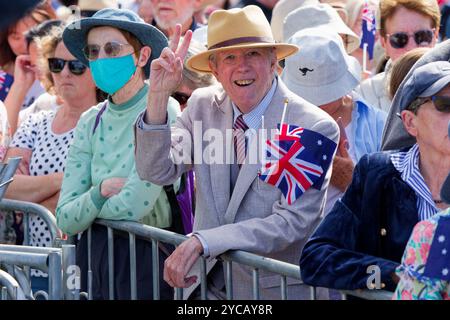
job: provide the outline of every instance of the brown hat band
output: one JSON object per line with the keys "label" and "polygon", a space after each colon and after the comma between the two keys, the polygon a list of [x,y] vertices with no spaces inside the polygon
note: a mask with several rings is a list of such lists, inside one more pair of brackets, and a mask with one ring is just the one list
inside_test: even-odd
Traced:
{"label": "brown hat band", "polygon": [[253,42],[260,43],[273,43],[275,44],[274,40],[270,37],[242,37],[238,38],[232,39],[218,43],[208,48],[208,50],[211,50],[224,47],[232,46],[243,43],[249,43]]}

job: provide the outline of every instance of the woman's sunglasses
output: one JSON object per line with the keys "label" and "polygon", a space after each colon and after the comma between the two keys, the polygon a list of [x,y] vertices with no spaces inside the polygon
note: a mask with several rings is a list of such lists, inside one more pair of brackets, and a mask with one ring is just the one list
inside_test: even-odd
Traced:
{"label": "woman's sunglasses", "polygon": [[387,34],[390,43],[393,48],[400,49],[406,47],[409,41],[410,37],[412,37],[417,45],[420,46],[429,45],[433,41],[435,28],[431,30],[420,30],[413,33],[412,34],[404,32],[399,32],[392,34]]}
{"label": "woman's sunglasses", "polygon": [[84,47],[83,52],[85,56],[88,60],[94,60],[98,59],[100,52],[101,48],[103,47],[104,52],[106,56],[110,58],[119,56],[122,51],[123,46],[132,46],[129,44],[122,44],[118,42],[112,41],[110,41],[101,46],[97,44],[89,44]]}
{"label": "woman's sunglasses", "polygon": [[177,92],[179,91],[175,92],[174,92],[171,96],[179,102],[180,106],[181,106],[187,103],[187,102],[190,97],[190,95],[188,95],[182,92]]}
{"label": "woman's sunglasses", "polygon": [[75,75],[81,75],[86,71],[87,67],[84,65],[78,60],[66,60],[59,58],[49,58],[48,61],[49,68],[52,73],[59,73],[63,70],[66,63],[67,62],[70,72]]}

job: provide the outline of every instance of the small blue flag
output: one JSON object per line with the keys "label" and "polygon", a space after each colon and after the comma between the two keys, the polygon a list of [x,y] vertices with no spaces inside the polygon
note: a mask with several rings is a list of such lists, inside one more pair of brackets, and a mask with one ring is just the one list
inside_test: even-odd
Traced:
{"label": "small blue flag", "polygon": [[430,278],[440,279],[446,281],[450,281],[450,219],[449,215],[444,217],[440,217],[435,232],[433,240],[431,245],[430,250],[425,267],[423,275]]}

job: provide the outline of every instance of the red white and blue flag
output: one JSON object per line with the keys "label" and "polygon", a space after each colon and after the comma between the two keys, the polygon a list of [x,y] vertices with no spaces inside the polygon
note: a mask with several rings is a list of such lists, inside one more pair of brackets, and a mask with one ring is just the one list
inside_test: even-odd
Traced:
{"label": "red white and blue flag", "polygon": [[367,51],[369,55],[369,60],[373,60],[373,55],[375,42],[376,26],[375,12],[371,9],[366,1],[363,6],[362,15],[362,37],[361,41],[360,48],[364,49],[364,44],[367,44]]}
{"label": "red white and blue flag", "polygon": [[317,190],[321,189],[326,173],[331,163],[334,152],[336,148],[336,143],[319,133],[293,125],[283,124],[280,131],[280,125],[278,125],[279,132],[273,140],[266,140],[266,146],[267,160],[263,165],[262,172],[259,177],[262,180],[279,188],[289,204],[293,203],[307,190],[312,186]]}

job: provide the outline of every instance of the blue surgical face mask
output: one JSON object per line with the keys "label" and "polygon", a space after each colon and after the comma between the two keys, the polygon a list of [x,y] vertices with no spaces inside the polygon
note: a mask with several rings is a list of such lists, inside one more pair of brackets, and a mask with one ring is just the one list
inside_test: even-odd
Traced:
{"label": "blue surgical face mask", "polygon": [[115,93],[127,83],[136,71],[136,66],[132,56],[133,54],[114,58],[104,58],[95,60],[89,62],[91,72],[96,86],[105,92],[111,95]]}

